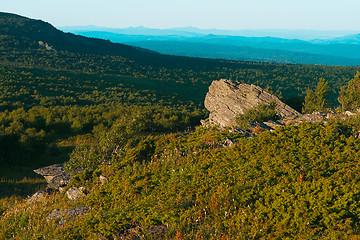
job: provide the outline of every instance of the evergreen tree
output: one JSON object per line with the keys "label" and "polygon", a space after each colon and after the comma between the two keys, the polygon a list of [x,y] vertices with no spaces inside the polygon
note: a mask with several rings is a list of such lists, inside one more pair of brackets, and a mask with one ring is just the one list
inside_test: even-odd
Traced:
{"label": "evergreen tree", "polygon": [[353,79],[349,81],[348,85],[347,86],[343,86],[340,91],[338,100],[339,102],[342,106],[343,110],[348,110],[352,111],[360,108],[360,72],[357,72],[357,73]]}
{"label": "evergreen tree", "polygon": [[320,79],[315,90],[315,91],[308,89],[306,92],[305,102],[304,102],[302,111],[304,112],[302,113],[311,113],[315,111],[322,112],[326,112],[330,105],[326,98],[329,94],[330,93],[330,89],[328,85],[328,83],[324,78],[320,78]]}

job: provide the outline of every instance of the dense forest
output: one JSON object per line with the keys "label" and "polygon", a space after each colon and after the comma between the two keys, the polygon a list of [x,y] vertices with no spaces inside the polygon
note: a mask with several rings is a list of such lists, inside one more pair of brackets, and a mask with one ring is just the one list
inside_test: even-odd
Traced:
{"label": "dense forest", "polygon": [[[301,111],[306,93],[316,88],[320,79],[325,79],[329,89],[328,102],[333,107],[340,106],[337,100],[347,84],[360,71],[360,67],[342,67],[314,65],[292,65],[167,56],[143,49],[63,33],[47,23],[2,12],[0,21],[0,238],[31,239],[140,239],[230,239],[337,238],[346,238],[359,235],[358,155],[360,143],[356,135],[360,120],[357,116],[344,120],[334,120],[327,123],[291,125],[274,131],[261,133],[251,139],[239,134],[200,126],[200,120],[209,115],[202,104],[209,86],[213,80],[224,78],[257,85],[266,88],[297,109]],[[75,201],[67,199],[64,193],[52,193],[45,201],[29,204],[26,199],[37,191],[45,189],[45,181],[31,170],[52,164],[65,162],[66,170],[74,174],[70,186],[85,187],[87,197]],[[85,205],[90,208],[87,214],[59,226],[59,219],[48,221],[45,217],[55,209],[63,209]],[[221,147],[226,138],[237,142],[233,148]],[[101,185],[99,176],[104,176],[109,180]],[[348,100],[340,97],[341,107]]]}

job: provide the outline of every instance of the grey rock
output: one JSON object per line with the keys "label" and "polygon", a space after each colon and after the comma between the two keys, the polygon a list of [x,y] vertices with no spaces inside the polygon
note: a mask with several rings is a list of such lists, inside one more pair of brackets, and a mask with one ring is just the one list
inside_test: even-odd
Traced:
{"label": "grey rock", "polygon": [[245,110],[250,109],[260,104],[269,104],[272,102],[276,102],[276,108],[275,110],[281,118],[295,118],[302,115],[281,101],[275,96],[255,85],[243,84],[238,84],[229,80],[222,79],[217,81],[213,81],[206,96],[204,104],[206,108],[210,113],[208,123],[211,125],[217,125],[223,128],[226,127],[236,127],[236,116],[244,113]]}
{"label": "grey rock", "polygon": [[28,204],[32,204],[36,202],[41,202],[45,200],[48,195],[48,193],[44,191],[39,191],[37,192],[28,199],[27,202]]}
{"label": "grey rock", "polygon": [[71,175],[70,174],[66,172],[62,172],[62,173],[55,175],[49,183],[48,186],[48,188],[54,189],[58,189],[65,186],[70,183],[71,179]]}
{"label": "grey rock", "polygon": [[228,147],[232,147],[235,143],[235,142],[229,139],[226,139],[223,144],[220,145],[221,148]]}
{"label": "grey rock", "polygon": [[63,164],[55,164],[43,168],[35,169],[34,172],[41,175],[45,178],[48,183],[47,189],[59,190],[71,182],[71,175],[68,173],[64,171],[64,167]]}
{"label": "grey rock", "polygon": [[55,220],[59,220],[59,227],[67,222],[72,220],[76,217],[81,216],[85,214],[89,211],[89,208],[85,206],[80,206],[80,207],[69,209],[62,210],[58,209],[53,210],[46,218],[47,221]]}
{"label": "grey rock", "polygon": [[64,172],[64,165],[62,164],[55,164],[53,165],[52,165],[37,169],[34,170],[34,172],[43,176],[44,176],[48,183],[50,182],[53,177]]}
{"label": "grey rock", "polygon": [[46,220],[48,221],[60,218],[63,216],[63,210],[57,209],[53,210],[48,216],[47,214]]}
{"label": "grey rock", "polygon": [[43,47],[47,50],[52,51],[56,51],[53,46],[51,46],[47,43],[45,43],[42,41],[37,42],[39,43],[39,46]]}
{"label": "grey rock", "polygon": [[86,196],[85,192],[84,194],[84,189],[83,187],[77,188],[79,187],[71,187],[71,189],[70,187],[66,193],[67,195],[70,200],[76,200],[78,198],[82,198]]}
{"label": "grey rock", "polygon": [[49,177],[53,177],[58,174],[62,173],[64,171],[63,164],[56,164],[52,165],[37,169],[34,170],[35,173],[45,176]]}
{"label": "grey rock", "polygon": [[264,122],[262,123],[273,129],[277,128],[278,127],[284,127],[285,125],[279,122],[275,121],[266,121],[268,122]]}

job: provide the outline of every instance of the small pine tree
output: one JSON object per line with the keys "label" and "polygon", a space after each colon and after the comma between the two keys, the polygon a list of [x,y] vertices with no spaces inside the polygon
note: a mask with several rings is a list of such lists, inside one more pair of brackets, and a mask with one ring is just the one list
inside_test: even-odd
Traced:
{"label": "small pine tree", "polygon": [[276,102],[270,102],[269,104],[265,104],[263,103],[245,111],[244,110],[244,114],[241,114],[237,116],[236,120],[239,127],[245,128],[248,126],[247,122],[262,122],[270,120],[276,120],[280,119],[280,117],[276,112],[275,107],[276,109]]}
{"label": "small pine tree", "polygon": [[315,111],[322,112],[326,112],[330,105],[326,98],[329,94],[330,93],[330,89],[328,85],[328,83],[324,78],[320,78],[320,79],[315,90],[315,91],[308,89],[306,92],[305,103],[304,101],[302,112],[305,113],[311,113]]}
{"label": "small pine tree", "polygon": [[346,86],[341,87],[338,100],[341,105],[342,105],[342,109],[345,111],[346,110],[352,111],[360,108],[360,72],[357,72],[357,73],[353,79],[349,81],[348,85]]}

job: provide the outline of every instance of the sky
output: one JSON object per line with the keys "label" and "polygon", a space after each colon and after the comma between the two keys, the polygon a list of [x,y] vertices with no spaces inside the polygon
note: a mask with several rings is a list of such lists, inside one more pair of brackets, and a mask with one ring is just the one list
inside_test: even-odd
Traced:
{"label": "sky", "polygon": [[191,26],[206,29],[214,28],[239,30],[244,29],[302,29],[325,30],[360,30],[360,25],[358,18],[360,7],[360,0],[1,0],[0,11],[14,13],[31,18],[44,20],[57,27],[68,26],[80,26],[93,25],[105,27],[119,28],[143,26],[153,28],[166,28]]}

